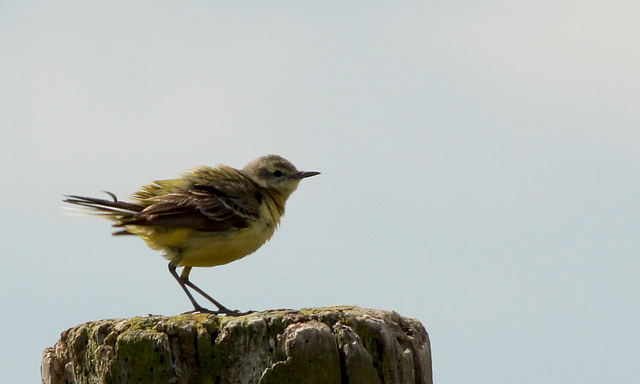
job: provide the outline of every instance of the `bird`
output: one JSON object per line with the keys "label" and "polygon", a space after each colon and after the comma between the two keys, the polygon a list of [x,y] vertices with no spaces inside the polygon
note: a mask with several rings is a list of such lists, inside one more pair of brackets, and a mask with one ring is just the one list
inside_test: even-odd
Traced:
{"label": "bird", "polygon": [[[213,298],[189,280],[189,275],[193,267],[212,267],[229,263],[254,253],[272,237],[285,211],[285,204],[302,179],[321,174],[315,171],[300,171],[287,160],[277,155],[267,155],[255,159],[239,170],[225,165],[213,167],[201,165],[187,170],[176,179],[158,180],[141,187],[132,195],[132,202],[120,201],[112,192],[106,192],[111,199],[104,199],[74,195],[65,195],[63,201],[81,207],[90,214],[111,220],[118,229],[113,235],[137,235],[151,248],[162,253],[169,262],[169,270],[189,299],[194,308],[191,312],[231,315],[238,315],[247,313],[229,309]],[[199,305],[189,287],[216,306],[217,310],[211,310]],[[176,272],[181,267],[181,273]]]}

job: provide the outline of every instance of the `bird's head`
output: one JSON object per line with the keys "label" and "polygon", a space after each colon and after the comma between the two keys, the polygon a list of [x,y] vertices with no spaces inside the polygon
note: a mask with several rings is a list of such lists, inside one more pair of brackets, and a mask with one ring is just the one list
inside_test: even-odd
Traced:
{"label": "bird's head", "polygon": [[251,162],[244,167],[242,171],[261,187],[273,190],[279,193],[286,199],[289,195],[295,191],[300,181],[305,178],[320,174],[320,172],[312,172],[299,171],[287,160],[277,155],[268,155],[259,158]]}

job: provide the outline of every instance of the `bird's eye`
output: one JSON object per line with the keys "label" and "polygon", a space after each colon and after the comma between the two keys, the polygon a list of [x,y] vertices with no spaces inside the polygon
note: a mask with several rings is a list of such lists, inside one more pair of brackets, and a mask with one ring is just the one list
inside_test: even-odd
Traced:
{"label": "bird's eye", "polygon": [[274,170],[272,174],[276,177],[280,177],[284,174],[279,170]]}

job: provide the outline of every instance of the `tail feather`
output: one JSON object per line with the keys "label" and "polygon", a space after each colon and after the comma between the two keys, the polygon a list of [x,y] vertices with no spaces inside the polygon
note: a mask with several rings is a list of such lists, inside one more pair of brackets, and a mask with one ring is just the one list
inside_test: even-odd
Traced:
{"label": "tail feather", "polygon": [[[126,221],[132,219],[136,213],[143,211],[145,207],[138,204],[118,201],[116,195],[110,192],[106,192],[113,200],[109,200],[73,195],[66,195],[63,201],[64,202],[80,206],[86,209],[89,214],[100,216],[115,222],[114,227],[120,227],[124,226]],[[134,235],[125,229],[114,232],[113,235]]]}
{"label": "tail feather", "polygon": [[106,192],[113,198],[113,201],[102,199],[72,195],[66,195],[66,199],[63,200],[64,202],[88,208],[92,211],[93,214],[102,215],[117,219],[123,218],[134,214],[143,210],[144,206],[132,203],[118,201],[116,196],[110,192]]}

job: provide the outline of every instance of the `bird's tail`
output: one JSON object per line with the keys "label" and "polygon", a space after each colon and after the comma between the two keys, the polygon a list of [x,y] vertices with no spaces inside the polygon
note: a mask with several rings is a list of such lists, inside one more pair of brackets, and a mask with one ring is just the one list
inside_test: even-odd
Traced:
{"label": "bird's tail", "polygon": [[[89,214],[104,217],[117,223],[113,226],[122,226],[124,221],[133,217],[136,213],[141,211],[146,207],[133,203],[118,201],[116,195],[110,192],[106,192],[114,200],[109,200],[73,195],[66,195],[63,201],[64,202],[80,206]],[[117,232],[113,234],[121,234],[121,232]]]}

